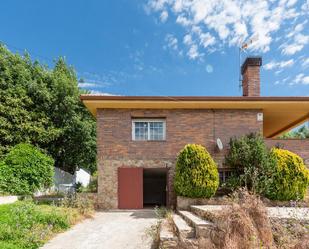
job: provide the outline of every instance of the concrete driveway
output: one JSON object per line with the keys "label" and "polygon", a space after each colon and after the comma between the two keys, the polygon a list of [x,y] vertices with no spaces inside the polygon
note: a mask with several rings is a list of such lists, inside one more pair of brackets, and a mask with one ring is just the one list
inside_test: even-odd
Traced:
{"label": "concrete driveway", "polygon": [[150,230],[151,226],[156,224],[157,219],[153,210],[136,210],[132,211],[97,212],[93,219],[88,219],[83,222],[78,224],[69,230],[63,233],[58,235],[42,247],[42,249],[148,249],[152,248],[153,241],[148,231]]}

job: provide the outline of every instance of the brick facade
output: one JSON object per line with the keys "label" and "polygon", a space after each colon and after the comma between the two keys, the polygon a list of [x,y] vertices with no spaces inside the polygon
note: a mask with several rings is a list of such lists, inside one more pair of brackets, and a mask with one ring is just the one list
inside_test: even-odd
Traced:
{"label": "brick facade", "polygon": [[[172,184],[175,162],[177,154],[186,144],[191,143],[201,144],[207,148],[217,162],[219,167],[223,167],[222,163],[230,137],[238,136],[253,132],[262,132],[263,122],[257,121],[257,114],[261,110],[191,110],[141,110],[119,109],[97,109],[97,133],[99,184],[98,191],[98,200],[100,207],[110,209],[117,208],[118,196],[117,169],[122,166],[152,168],[169,168],[169,203],[171,206],[175,205],[175,197]],[[132,118],[166,118],[166,141],[132,141]],[[224,146],[224,150],[220,152],[216,150],[215,142],[217,138],[221,139]]]}
{"label": "brick facade", "polygon": [[262,63],[262,62],[261,58],[247,58],[243,65],[242,66],[241,70],[242,76],[243,96],[254,97],[260,96],[260,67]]}

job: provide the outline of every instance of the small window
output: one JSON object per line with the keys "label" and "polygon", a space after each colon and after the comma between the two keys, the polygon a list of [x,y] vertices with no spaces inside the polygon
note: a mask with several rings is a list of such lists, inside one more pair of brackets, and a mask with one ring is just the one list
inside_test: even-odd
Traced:
{"label": "small window", "polygon": [[219,177],[220,183],[224,183],[236,173],[231,169],[219,169]]}
{"label": "small window", "polygon": [[159,119],[150,119],[152,120],[146,119],[133,119],[132,122],[132,140],[141,141],[149,141],[153,140],[156,141],[165,140],[166,134],[166,124],[165,120]]}

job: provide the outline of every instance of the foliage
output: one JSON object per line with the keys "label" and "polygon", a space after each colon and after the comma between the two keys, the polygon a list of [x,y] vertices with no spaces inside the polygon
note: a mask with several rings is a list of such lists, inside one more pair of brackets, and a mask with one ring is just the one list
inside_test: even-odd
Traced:
{"label": "foliage", "polygon": [[76,192],[79,193],[83,192],[84,187],[83,186],[81,182],[77,182],[75,185]]}
{"label": "foliage", "polygon": [[97,193],[98,176],[98,172],[96,170],[92,175],[90,179],[89,185],[85,187],[83,187],[82,183],[78,182],[75,184],[75,188],[77,193]]}
{"label": "foliage", "polygon": [[90,182],[88,188],[89,192],[95,193],[97,192],[98,182],[98,173],[96,170],[91,177]]}
{"label": "foliage", "polygon": [[252,191],[263,195],[274,200],[295,200],[304,198],[307,188],[309,185],[309,171],[306,167],[302,159],[297,155],[289,151],[277,148],[273,148],[270,152],[267,148],[262,138],[259,135],[251,134],[237,139],[235,138],[230,140],[230,150],[226,157],[226,164],[231,167],[235,168],[237,175],[228,180],[225,186],[233,190],[239,187],[244,186]]}
{"label": "foliage", "polygon": [[71,195],[66,195],[64,199],[62,200],[61,205],[63,207],[69,208],[73,208],[78,210],[80,214],[87,216],[88,216],[92,213],[94,209],[94,205],[93,201],[86,196],[83,196],[79,194],[73,194]]}
{"label": "foliage", "polygon": [[154,211],[157,218],[160,219],[166,218],[172,215],[172,211],[163,206],[155,206]]}
{"label": "foliage", "polygon": [[43,188],[47,188],[51,186],[53,181],[53,169],[54,161],[51,157],[46,155],[39,150],[33,146],[28,144],[19,144],[12,148],[1,163],[0,166],[0,191],[12,194],[22,195],[27,194],[31,194],[38,190]]}
{"label": "foliage", "polygon": [[309,138],[309,128],[305,125],[303,125],[303,126],[296,130],[290,131],[283,134],[280,138],[285,139],[305,139]]}
{"label": "foliage", "polygon": [[177,159],[175,176],[174,183],[175,190],[177,194],[181,196],[192,197],[204,197],[208,198],[214,195],[218,187],[219,183],[219,178],[217,166],[211,156],[208,152],[203,146],[194,144],[187,144],[184,148],[179,154]]}
{"label": "foliage", "polygon": [[77,210],[59,207],[43,205],[38,206],[29,201],[24,201],[12,204],[0,206],[0,248],[9,249],[33,249],[38,248],[55,233],[62,231],[70,227],[70,225],[75,223],[81,216]]}
{"label": "foliage", "polygon": [[78,87],[77,78],[73,68],[68,66],[62,58],[57,60],[53,69],[50,69],[36,61],[32,62],[28,53],[23,56],[12,53],[0,44],[0,156],[5,154],[15,145],[21,143],[30,143],[44,149],[54,158],[56,166],[66,171],[73,173],[76,166],[87,168],[93,172],[96,164],[96,131],[95,120],[82,104],[79,98],[81,91]]}
{"label": "foliage", "polygon": [[303,199],[306,193],[307,189],[309,185],[309,171],[306,167],[304,163],[302,158],[295,154],[287,150],[276,148],[272,148],[271,154],[275,159],[276,163],[271,176],[272,180],[265,193],[266,197],[271,199],[282,200],[294,200]]}
{"label": "foliage", "polygon": [[262,193],[266,189],[268,185],[271,180],[269,177],[269,172],[274,166],[275,162],[271,156],[269,151],[266,146],[263,139],[260,135],[254,133],[238,138],[232,138],[229,143],[230,149],[228,153],[225,158],[225,164],[234,169],[235,169],[237,177],[232,177],[225,185],[230,187],[235,190],[237,187],[244,186],[250,190],[257,193]]}

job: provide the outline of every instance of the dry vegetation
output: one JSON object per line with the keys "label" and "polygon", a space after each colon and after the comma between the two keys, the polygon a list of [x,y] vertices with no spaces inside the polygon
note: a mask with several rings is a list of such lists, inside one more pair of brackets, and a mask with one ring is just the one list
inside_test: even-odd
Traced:
{"label": "dry vegetation", "polygon": [[268,218],[265,206],[261,199],[244,191],[241,191],[234,195],[232,199],[233,203],[230,208],[218,214],[214,220],[214,228],[211,232],[209,237],[205,238],[201,238],[195,243],[190,245],[187,241],[180,242],[179,248],[189,249],[193,248],[208,249],[251,249],[264,248],[305,249],[309,248],[309,223],[308,223],[294,219],[286,220],[272,219]]}

